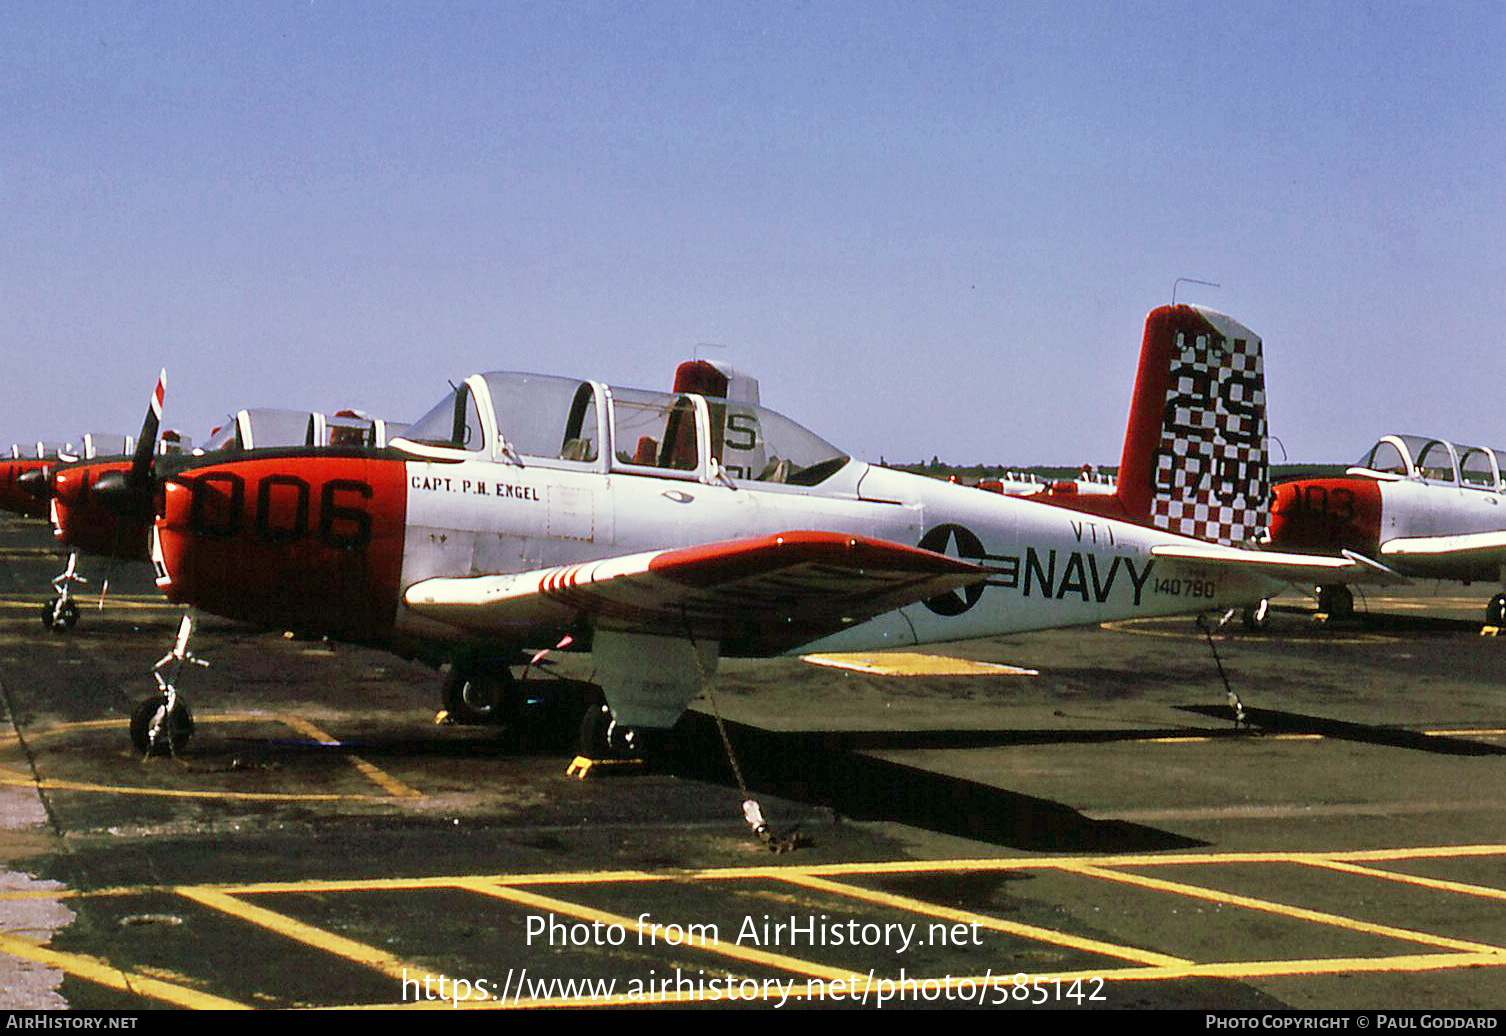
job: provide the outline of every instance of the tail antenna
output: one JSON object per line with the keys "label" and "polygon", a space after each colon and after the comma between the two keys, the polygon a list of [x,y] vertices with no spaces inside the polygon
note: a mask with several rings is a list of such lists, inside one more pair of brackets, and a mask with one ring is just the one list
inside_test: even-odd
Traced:
{"label": "tail antenna", "polygon": [[1178,285],[1185,283],[1195,284],[1219,288],[1223,285],[1214,282],[1184,277],[1179,277],[1174,281],[1171,299],[1171,305],[1176,306],[1176,294]]}

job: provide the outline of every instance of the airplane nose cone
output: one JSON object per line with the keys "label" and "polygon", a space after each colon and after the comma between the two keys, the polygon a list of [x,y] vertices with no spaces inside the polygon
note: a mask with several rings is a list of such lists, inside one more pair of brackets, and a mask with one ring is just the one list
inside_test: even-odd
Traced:
{"label": "airplane nose cone", "polygon": [[1300,552],[1336,553],[1346,549],[1374,557],[1378,549],[1381,525],[1381,502],[1379,484],[1369,479],[1336,478],[1300,480],[1275,486],[1270,529],[1272,549]]}

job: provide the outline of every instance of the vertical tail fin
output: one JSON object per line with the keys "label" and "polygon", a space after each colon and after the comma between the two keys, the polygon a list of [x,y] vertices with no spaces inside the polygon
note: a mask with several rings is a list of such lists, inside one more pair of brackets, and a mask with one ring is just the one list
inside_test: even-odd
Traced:
{"label": "vertical tail fin", "polygon": [[1178,534],[1229,545],[1255,540],[1266,528],[1270,495],[1262,345],[1260,337],[1228,316],[1199,307],[1181,305],[1158,308],[1148,315],[1118,483],[1119,502],[1127,518]]}

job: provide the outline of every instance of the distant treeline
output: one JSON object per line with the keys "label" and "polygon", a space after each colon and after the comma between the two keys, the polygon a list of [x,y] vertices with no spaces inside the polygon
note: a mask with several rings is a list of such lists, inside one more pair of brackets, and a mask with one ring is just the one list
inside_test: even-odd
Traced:
{"label": "distant treeline", "polygon": [[[1000,478],[1006,475],[1031,476],[1046,482],[1078,478],[1082,465],[1068,466],[1034,465],[1028,466],[987,465],[983,464],[965,465],[948,464],[934,457],[929,462],[884,464],[891,468],[945,479],[954,476],[957,480],[970,482],[988,478]],[[1270,466],[1273,481],[1312,476],[1329,476],[1342,474],[1350,464],[1283,464]],[[1097,474],[1117,476],[1117,466],[1102,466],[1094,469]]]}

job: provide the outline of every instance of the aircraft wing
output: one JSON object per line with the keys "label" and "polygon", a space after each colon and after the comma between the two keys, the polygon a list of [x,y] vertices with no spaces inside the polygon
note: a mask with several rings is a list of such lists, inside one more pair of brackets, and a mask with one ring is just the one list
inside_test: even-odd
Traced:
{"label": "aircraft wing", "polygon": [[421,615],[468,629],[505,637],[525,637],[535,630],[559,629],[584,617],[603,628],[720,640],[726,649],[762,652],[782,651],[894,609],[981,581],[987,573],[977,565],[921,549],[881,540],[819,531],[791,531],[777,535],[641,553],[514,574],[430,578],[412,585],[403,596],[406,605]]}
{"label": "aircraft wing", "polygon": [[1379,563],[1351,551],[1343,551],[1340,557],[1245,549],[1208,544],[1167,544],[1152,547],[1152,556],[1204,563],[1216,567],[1229,567],[1258,573],[1274,579],[1289,582],[1375,583],[1384,584],[1409,582],[1407,578]]}
{"label": "aircraft wing", "polygon": [[1453,564],[1478,565],[1506,563],[1506,531],[1487,532],[1433,537],[1416,537],[1394,538],[1382,544],[1380,550],[1382,556],[1419,564],[1434,562]]}

